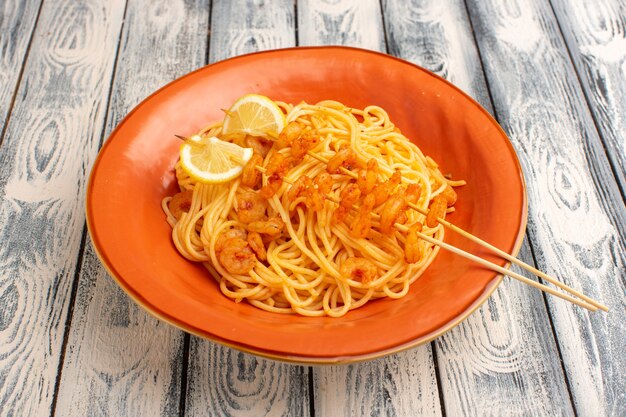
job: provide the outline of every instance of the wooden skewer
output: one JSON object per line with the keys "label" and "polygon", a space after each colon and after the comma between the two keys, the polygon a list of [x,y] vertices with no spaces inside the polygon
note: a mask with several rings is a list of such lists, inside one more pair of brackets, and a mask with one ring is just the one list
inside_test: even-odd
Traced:
{"label": "wooden skewer", "polygon": [[[556,286],[584,300],[593,306],[604,311],[609,311],[608,307],[570,287],[563,283],[515,257],[457,226],[442,218],[438,217],[437,221],[443,225],[460,234],[466,238],[492,251],[505,259],[542,278]],[[308,150],[307,154],[323,163],[328,163],[329,160]],[[422,214],[427,215],[428,211],[423,209],[412,203],[408,203],[408,206]],[[353,178],[358,178],[358,174],[343,167],[339,167],[343,172]],[[529,280],[530,282],[535,283],[535,281]]]}
{"label": "wooden skewer", "polygon": [[[608,307],[573,289],[502,250],[475,236],[442,218],[437,218],[438,222],[474,242],[488,249],[513,263],[542,278],[562,289],[584,300],[580,301],[566,294],[561,293],[545,285],[527,278],[523,276],[449,244],[419,232],[418,236],[423,240],[471,260],[499,273],[509,276],[522,282],[591,311],[603,310],[608,312]],[[307,155],[327,164],[329,160],[308,150]],[[427,215],[427,211],[412,203],[408,203],[408,206],[422,214]],[[354,178],[359,178],[357,174],[343,167],[339,167],[344,173]],[[409,228],[397,222],[394,226],[405,233]],[[329,195],[325,198],[340,205],[339,200]],[[255,166],[263,174],[266,170],[262,166]],[[187,140],[184,136],[174,135],[180,139]],[[293,184],[290,180],[282,178],[286,183]],[[379,217],[379,215],[372,213],[375,217]],[[275,139],[274,135],[270,135]]]}
{"label": "wooden skewer", "polygon": [[[453,246],[440,240],[431,237],[420,232],[416,232],[421,239],[438,246],[477,263],[489,269],[511,277],[560,298],[591,311],[597,311],[598,307],[586,302],[578,300],[566,294],[561,293],[547,286],[535,281],[474,255]],[[407,232],[409,228],[402,224],[396,223],[394,225],[399,231]],[[325,195],[325,199],[340,205],[340,200],[330,195]],[[266,169],[260,166],[255,166],[260,172],[265,173]],[[287,183],[293,185],[293,182],[285,178],[282,179]],[[380,218],[380,214],[370,213],[375,218]],[[352,209],[356,209],[353,205]]]}

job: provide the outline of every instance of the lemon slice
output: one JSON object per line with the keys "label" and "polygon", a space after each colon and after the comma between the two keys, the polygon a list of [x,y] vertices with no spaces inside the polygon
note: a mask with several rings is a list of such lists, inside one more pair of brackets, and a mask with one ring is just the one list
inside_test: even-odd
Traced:
{"label": "lemon slice", "polygon": [[236,101],[228,111],[224,119],[222,131],[224,134],[243,133],[256,136],[263,136],[272,133],[276,135],[282,131],[286,123],[284,115],[280,108],[269,98],[258,94],[249,94],[243,96]]}
{"label": "lemon slice", "polygon": [[204,183],[221,183],[226,182],[240,175],[244,167],[253,155],[253,148],[244,148],[232,143],[220,140],[216,137],[202,138],[200,136],[194,135],[183,143],[180,148],[180,160],[182,168],[187,172],[192,179]]}

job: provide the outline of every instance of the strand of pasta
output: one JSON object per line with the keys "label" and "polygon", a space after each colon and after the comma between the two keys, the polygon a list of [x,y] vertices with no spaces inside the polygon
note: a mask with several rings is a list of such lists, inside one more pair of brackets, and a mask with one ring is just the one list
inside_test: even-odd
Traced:
{"label": "strand of pasta", "polygon": [[[211,259],[203,264],[219,282],[222,292],[236,301],[247,299],[251,304],[264,309],[281,313],[292,312],[308,315],[340,316],[372,299],[383,297],[399,297],[405,294],[409,284],[417,278],[414,271],[423,271],[427,265],[410,266],[398,261],[365,239],[358,241],[352,238],[344,225],[329,226],[332,209],[328,207],[320,213],[302,213],[302,217],[292,227],[289,213],[294,207],[289,208],[276,197],[270,200],[271,209],[282,217],[288,227],[288,237],[268,245],[268,267],[259,261],[249,276],[231,275],[224,269],[217,258],[215,248],[220,233],[232,227],[242,227],[233,215],[240,185],[236,184],[229,189],[224,186],[212,186],[211,194],[204,192],[200,211],[194,205],[187,215],[185,231],[188,235],[181,246],[195,246],[199,241]],[[341,105],[318,112],[308,110],[309,123],[316,126],[326,137],[319,150],[331,157],[339,147],[354,141],[364,142],[362,157],[372,154],[379,155],[377,133],[393,136],[392,127],[380,127],[388,123],[381,114],[365,118],[367,123],[358,128],[350,116],[344,116]],[[383,254],[384,261],[374,260],[383,273],[369,285],[339,276],[335,266],[357,253],[370,257]],[[308,161],[289,172],[288,177],[324,170],[324,166]],[[415,154],[413,161],[420,161],[420,166],[413,166],[417,181],[423,182],[426,190],[430,185],[421,154]],[[181,176],[176,169],[181,189],[194,189],[194,195],[204,188]],[[389,252],[401,253],[402,239],[386,239],[376,236],[394,249]],[[413,150],[403,151],[399,160],[403,168],[408,169]],[[220,124],[213,124],[199,134],[220,135]],[[288,110],[296,119],[301,108],[296,106]],[[424,260],[433,259],[438,249],[430,245],[430,255]],[[199,239],[196,235],[197,225],[190,225],[193,220],[201,223]],[[383,151],[401,153],[395,147]],[[396,168],[381,165],[389,172]],[[162,203],[167,214],[167,200]],[[440,228],[433,233],[440,234],[444,230]],[[333,192],[338,196],[340,186]],[[277,195],[285,194],[282,188]],[[168,213],[168,222],[173,218]]]}

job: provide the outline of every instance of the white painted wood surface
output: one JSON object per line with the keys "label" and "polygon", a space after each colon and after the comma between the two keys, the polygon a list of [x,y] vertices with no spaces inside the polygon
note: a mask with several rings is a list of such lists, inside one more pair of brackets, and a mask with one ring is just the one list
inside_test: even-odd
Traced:
{"label": "white painted wood surface", "polygon": [[510,1],[506,5],[496,1],[472,1],[468,3],[498,118],[516,147],[525,171],[529,201],[529,237],[539,267],[591,296],[604,301],[612,310],[606,314],[592,314],[548,297],[551,315],[575,407],[579,415],[618,415],[626,409],[626,392],[624,344],[626,340],[624,282],[626,252],[623,238],[625,219],[622,200],[560,34],[550,6],[542,1]]}
{"label": "white painted wood surface", "polygon": [[552,4],[559,21],[560,27],[566,40],[596,123],[606,146],[609,150],[608,154],[613,164],[613,170],[621,186],[622,195],[626,196],[626,2],[618,0],[597,0],[592,2],[585,0],[553,0]]}
{"label": "white painted wood surface", "polygon": [[3,415],[50,415],[62,350],[62,344],[79,249],[84,228],[84,191],[88,169],[95,157],[106,111],[106,102],[123,12],[123,1],[86,0],[60,3],[46,2],[43,6],[0,151],[0,242],[0,289],[3,321],[0,352],[0,402]]}
{"label": "white painted wood surface", "polygon": [[[572,415],[573,411],[569,405],[569,397],[548,316],[541,294],[512,280],[505,280],[485,305],[455,329],[436,340],[435,344],[445,410],[448,415]],[[451,81],[471,95],[492,113],[492,107],[476,46],[463,1],[420,0],[411,2],[387,1],[383,4],[390,50],[394,54],[424,67]],[[526,241],[519,257],[530,264],[534,263]],[[522,273],[517,267],[515,272]]]}
{"label": "white painted wood surface", "polygon": [[2,20],[0,18],[0,51],[4,51],[0,56],[0,132],[4,132],[5,122],[12,104],[17,83],[23,67],[23,61],[27,51],[38,14],[41,1],[37,0],[24,1],[20,0],[6,0],[1,5]]}
{"label": "white painted wood surface", "polygon": [[380,2],[376,0],[349,0],[345,1],[323,0],[304,0],[298,2],[298,17],[299,45],[305,46],[320,45],[335,45],[352,46],[385,52],[386,46]]}
{"label": "white painted wood surface", "polygon": [[[81,266],[77,292],[58,393],[56,416],[120,416],[124,415],[169,416],[179,414],[184,356],[184,333],[155,319],[134,303],[105,271],[88,241]],[[128,0],[109,107],[105,137],[138,102],[166,83],[203,65],[207,41],[208,13],[206,1],[160,0],[156,1]],[[189,24],[181,25],[182,20]]]}
{"label": "white painted wood surface", "polygon": [[[0,244],[0,415],[215,415],[449,415],[537,415],[620,416],[626,409],[624,298],[626,211],[624,207],[624,116],[626,93],[623,2],[571,0],[486,1],[312,0],[168,0],[55,0],[5,1],[0,3]],[[463,324],[429,345],[378,360],[346,366],[302,367],[257,358],[183,333],[148,316],[125,296],[100,266],[84,231],[83,196],[85,181],[100,142],[135,104],[166,82],[206,63],[253,51],[296,45],[343,44],[388,52],[431,69],[463,88],[497,116],[519,153],[525,169],[530,201],[529,235],[519,256],[611,306],[610,314],[590,314],[507,280],[490,300]]]}

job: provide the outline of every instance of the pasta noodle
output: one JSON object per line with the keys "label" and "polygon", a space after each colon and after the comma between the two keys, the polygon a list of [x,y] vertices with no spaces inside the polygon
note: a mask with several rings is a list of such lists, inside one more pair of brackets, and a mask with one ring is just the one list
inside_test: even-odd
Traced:
{"label": "pasta noodle", "polygon": [[[210,125],[197,134],[204,137],[214,136],[247,147],[253,147],[258,153],[255,162],[260,177],[254,185],[254,170],[226,183],[218,184],[197,183],[189,177],[178,162],[175,169],[180,190],[186,191],[182,212],[176,196],[164,198],[162,205],[172,229],[173,242],[183,257],[195,262],[201,262],[217,281],[222,293],[236,302],[245,300],[254,306],[271,312],[338,317],[375,299],[403,297],[436,256],[438,248],[392,225],[400,222],[411,230],[412,224],[421,227],[421,233],[443,240],[444,231],[441,225],[428,226],[424,215],[406,207],[405,197],[410,191],[406,184],[415,184],[414,204],[426,210],[437,196],[455,195],[451,187],[464,184],[444,177],[433,160],[427,157],[394,126],[384,109],[371,105],[361,110],[347,107],[337,101],[323,101],[314,105],[276,102],[286,115],[287,126],[279,138],[280,146],[265,138],[240,135],[222,136],[221,122]],[[272,178],[273,165],[282,162],[282,170]],[[291,142],[285,137],[293,127],[295,140]],[[329,175],[324,175],[336,164],[342,166]],[[399,210],[389,219],[389,213],[395,207]],[[349,156],[342,160],[342,152]]]}

